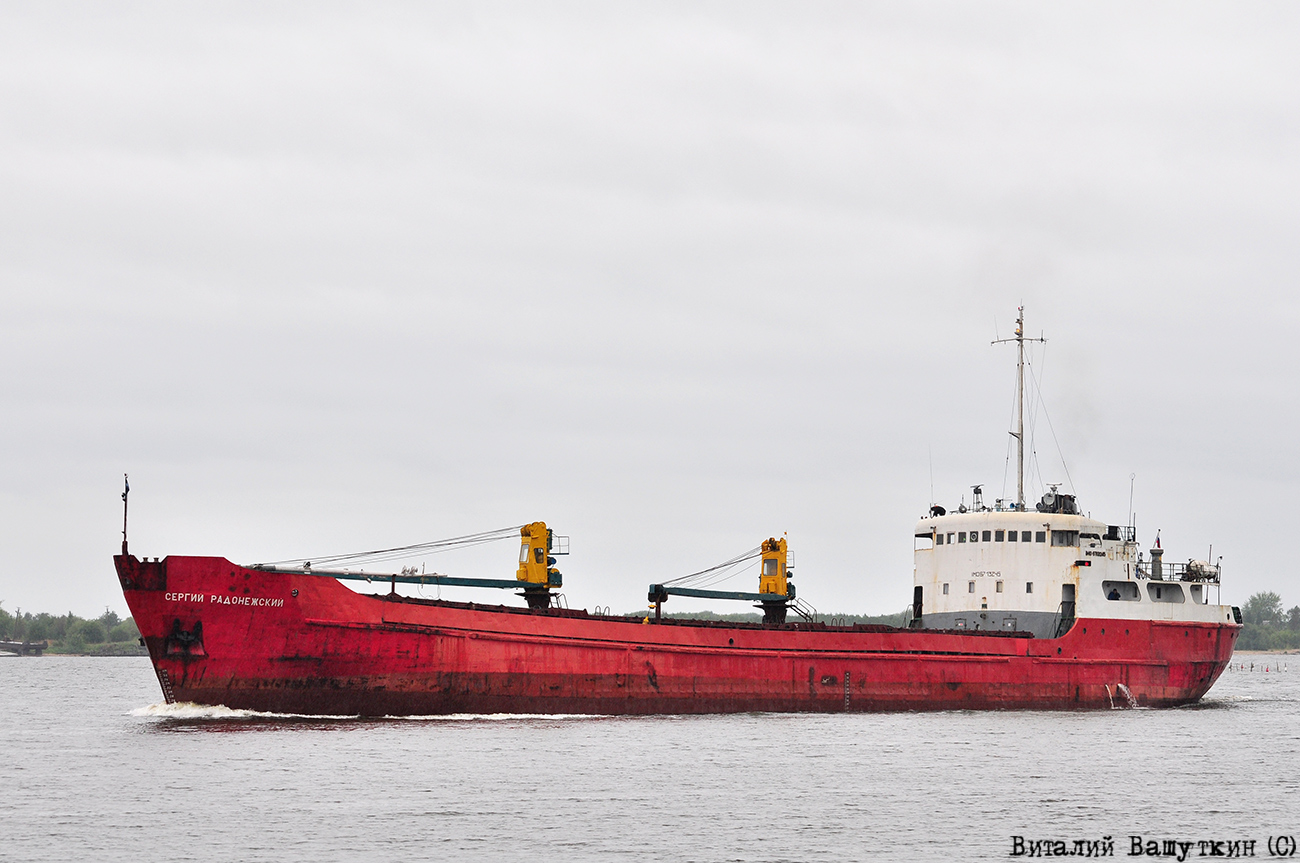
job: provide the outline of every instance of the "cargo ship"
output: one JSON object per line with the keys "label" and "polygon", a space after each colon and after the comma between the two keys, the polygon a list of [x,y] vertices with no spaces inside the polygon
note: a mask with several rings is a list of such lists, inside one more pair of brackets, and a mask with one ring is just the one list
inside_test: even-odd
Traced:
{"label": "cargo ship", "polygon": [[[1144,556],[1132,524],[1110,524],[1082,515],[1076,497],[1052,487],[1031,507],[1024,498],[1024,327],[1021,309],[1014,339],[1019,349],[1017,388],[1017,499],[985,505],[980,489],[953,513],[934,503],[915,526],[913,603],[905,626],[831,625],[795,594],[793,561],[785,538],[772,537],[726,564],[649,587],[646,612],[619,616],[562,607],[557,602],[563,578],[555,564],[568,545],[541,521],[507,530],[521,542],[515,578],[461,578],[406,569],[386,574],[364,573],[339,562],[399,558],[426,550],[499,538],[504,531],[323,561],[238,565],[219,557],[138,558],[127,551],[125,507],[122,552],[113,558],[124,595],[147,647],[165,700],[287,714],[358,716],[465,714],[627,714],[1161,707],[1190,704],[1204,696],[1228,663],[1241,627],[1240,610],[1218,603],[1221,566],[1202,560],[1166,564],[1158,537]],[[762,622],[738,623],[664,617],[662,607],[672,596],[749,601],[763,611]],[[521,605],[455,602],[402,595],[398,584],[517,590]],[[757,592],[725,591],[706,586],[720,572],[758,564]],[[347,581],[379,585],[373,594],[352,590]]]}

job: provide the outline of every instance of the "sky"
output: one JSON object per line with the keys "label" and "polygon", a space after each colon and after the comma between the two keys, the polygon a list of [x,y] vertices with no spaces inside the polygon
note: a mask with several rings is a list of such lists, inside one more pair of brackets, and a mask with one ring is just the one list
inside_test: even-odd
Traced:
{"label": "sky", "polygon": [[[836,3],[108,4],[40,2],[0,6],[0,598],[6,610],[127,612],[110,560],[121,544],[123,473],[131,475],[129,546],[137,556],[219,555],[244,564],[397,546],[543,520],[572,543],[560,564],[570,607],[644,608],[646,585],[708,567],[785,533],[795,554],[799,595],[824,612],[887,614],[911,601],[912,528],[933,501],[953,508],[981,482],[987,498],[1014,498],[1014,348],[1002,344],[1023,304],[1029,333],[1048,338],[1033,351],[1031,501],[1057,482],[1097,518],[1122,525],[1132,509],[1144,548],[1159,530],[1168,561],[1223,555],[1224,603],[1267,589],[1300,604],[1282,512],[1300,497],[1297,391],[1300,253],[1300,8],[1288,3]],[[411,561],[451,575],[512,578],[518,547],[513,541]],[[674,599],[672,609],[744,607]],[[728,587],[756,590],[756,572],[743,572]],[[441,597],[485,601],[484,593],[443,589]]]}

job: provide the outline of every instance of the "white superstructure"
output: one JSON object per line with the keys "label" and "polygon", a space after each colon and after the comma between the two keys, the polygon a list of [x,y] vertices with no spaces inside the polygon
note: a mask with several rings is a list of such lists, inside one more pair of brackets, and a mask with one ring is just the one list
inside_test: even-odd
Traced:
{"label": "white superstructure", "polygon": [[913,628],[1032,631],[1037,637],[1055,637],[1066,632],[1077,618],[1241,623],[1238,610],[1218,604],[1219,565],[1193,559],[1184,564],[1165,564],[1158,539],[1146,561],[1137,545],[1135,527],[1111,525],[1081,515],[1075,497],[1052,488],[1032,509],[1024,501],[1024,351],[1025,339],[1023,307],[1019,310],[1014,338],[995,341],[1018,344],[1016,431],[1011,433],[1017,440],[1017,501],[985,507],[977,485],[972,506],[951,514],[936,504],[915,528]]}
{"label": "white superstructure", "polygon": [[938,507],[917,523],[914,562],[914,612],[919,628],[1027,630],[1042,638],[1062,634],[1077,617],[1216,622],[1233,620],[1233,609],[1218,605],[1219,567],[1198,561],[1171,565],[1163,562],[1163,549],[1153,548],[1149,560],[1139,551],[1132,527],[1111,525],[1078,514],[1073,496],[1049,492],[1035,510],[979,507],[950,514]]}

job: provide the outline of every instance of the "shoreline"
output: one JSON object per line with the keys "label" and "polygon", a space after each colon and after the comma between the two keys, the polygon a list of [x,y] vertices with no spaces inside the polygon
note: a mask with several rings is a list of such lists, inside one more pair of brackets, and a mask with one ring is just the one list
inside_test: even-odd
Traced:
{"label": "shoreline", "polygon": [[37,658],[53,656],[67,657],[112,658],[130,658],[149,657],[148,651],[142,648],[139,652],[127,652],[77,653],[53,651],[47,649],[38,655],[23,655],[6,651],[0,651],[0,659],[11,658]]}

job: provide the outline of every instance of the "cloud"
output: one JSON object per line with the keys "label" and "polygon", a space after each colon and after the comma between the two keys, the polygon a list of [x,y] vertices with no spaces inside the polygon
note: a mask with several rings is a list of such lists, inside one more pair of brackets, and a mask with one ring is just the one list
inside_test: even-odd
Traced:
{"label": "cloud", "polygon": [[[628,7],[478,5],[461,7],[297,10],[66,6],[6,8],[0,32],[0,238],[0,440],[6,452],[0,519],[11,528],[11,567],[0,583],[9,604],[53,608],[76,595],[80,612],[122,602],[110,573],[121,472],[137,477],[132,535],[142,554],[222,553],[244,562],[416,541],[544,518],[576,539],[565,577],[575,603],[636,607],[648,581],[699,569],[785,529],[801,554],[801,591],[827,610],[891,611],[909,601],[911,521],[928,506],[931,451],[938,498],[951,502],[976,481],[1003,495],[1013,361],[987,343],[1010,330],[1018,303],[1048,339],[1042,392],[1084,506],[1116,522],[1127,517],[1128,473],[1137,472],[1142,511],[1198,549],[1205,533],[1240,562],[1240,592],[1283,588],[1279,553],[1257,544],[1249,502],[1294,497],[1298,466],[1292,451],[1297,211],[1295,14],[1287,7],[1177,7],[958,5]],[[477,572],[510,570],[510,552],[463,563]],[[1056,447],[1038,424],[1037,453],[1048,464]]]}

